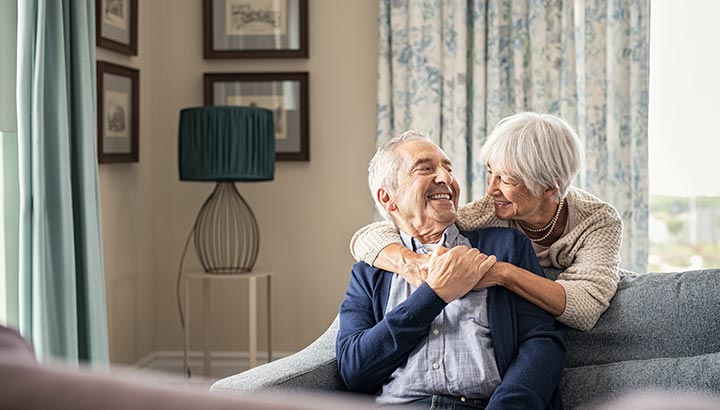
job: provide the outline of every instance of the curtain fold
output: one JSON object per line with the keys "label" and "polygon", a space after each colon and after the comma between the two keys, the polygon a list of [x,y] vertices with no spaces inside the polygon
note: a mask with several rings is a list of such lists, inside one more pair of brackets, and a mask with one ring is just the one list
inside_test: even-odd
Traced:
{"label": "curtain fold", "polygon": [[71,361],[88,361],[94,364],[108,363],[108,348],[103,261],[99,211],[96,137],[94,0],[21,0],[18,7],[18,38],[17,89],[20,213],[17,326],[23,334],[31,339],[40,358],[56,357]]}
{"label": "curtain fold", "polygon": [[479,199],[486,191],[485,172],[478,155],[487,135],[501,118],[519,111],[537,111],[558,114],[574,126],[585,145],[587,162],[576,184],[616,206],[624,221],[623,267],[644,272],[647,262],[648,182],[647,175],[648,43],[649,0],[470,0],[464,1],[380,0],[379,15],[378,99],[376,144],[381,144],[406,129],[425,131],[448,153],[464,193],[461,202]]}

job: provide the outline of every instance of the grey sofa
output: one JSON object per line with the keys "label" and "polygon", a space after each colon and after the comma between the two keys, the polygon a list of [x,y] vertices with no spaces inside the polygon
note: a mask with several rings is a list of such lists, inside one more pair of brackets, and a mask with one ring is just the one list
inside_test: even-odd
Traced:
{"label": "grey sofa", "polygon": [[[611,399],[635,390],[657,389],[673,391],[700,391],[720,394],[720,269],[673,273],[655,273],[623,277],[610,307],[592,331],[586,332],[571,330],[567,331],[568,365],[561,383],[561,391],[564,407],[571,410],[596,401]],[[337,317],[327,331],[305,349],[288,357],[218,381],[210,389],[215,392],[248,392],[272,388],[277,389],[326,391],[343,391],[344,386],[337,372],[335,354],[335,339],[338,323]]]}

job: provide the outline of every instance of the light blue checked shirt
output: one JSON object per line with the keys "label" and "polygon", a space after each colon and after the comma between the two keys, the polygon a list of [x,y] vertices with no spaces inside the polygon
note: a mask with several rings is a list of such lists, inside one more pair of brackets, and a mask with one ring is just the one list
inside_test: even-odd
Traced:
{"label": "light blue checked shirt", "polygon": [[[465,296],[448,304],[432,323],[430,333],[416,348],[410,355],[406,363],[395,371],[384,385],[375,401],[384,404],[401,404],[435,395],[463,396],[474,399],[489,398],[501,382],[495,358],[489,326],[487,310],[487,289],[470,292]],[[392,280],[386,313],[405,300],[416,288],[412,286],[400,276],[395,274]],[[440,243],[447,247],[463,245],[471,247],[469,240],[460,234],[455,225],[451,225],[444,233]],[[401,238],[404,246],[418,253],[431,253],[432,246],[427,246],[402,231]]]}

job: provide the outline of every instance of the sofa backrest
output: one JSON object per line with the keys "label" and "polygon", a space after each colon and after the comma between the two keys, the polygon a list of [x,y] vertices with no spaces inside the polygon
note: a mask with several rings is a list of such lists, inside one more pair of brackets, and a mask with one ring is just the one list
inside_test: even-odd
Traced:
{"label": "sofa backrest", "polygon": [[[614,398],[632,391],[650,389],[677,391],[699,390],[720,392],[720,287],[720,269],[677,273],[649,274],[623,278],[607,312],[602,316],[594,329],[588,332],[571,330],[567,331],[568,366],[565,370],[560,389],[564,408],[568,410],[578,408],[594,401]],[[338,375],[335,357],[335,340],[338,324],[337,317],[329,329],[312,344],[299,353],[217,382],[212,389],[219,391],[254,391],[267,388],[312,389],[343,390],[343,384]]]}
{"label": "sofa backrest", "polygon": [[569,330],[566,336],[568,352],[568,364],[561,383],[562,400],[566,409],[573,409],[594,401],[611,399],[633,391],[647,390],[720,392],[720,299],[720,269],[677,273],[655,273],[623,278],[609,308],[600,319],[595,328],[588,332]]}
{"label": "sofa backrest", "polygon": [[703,270],[677,273],[654,273],[623,277],[609,308],[591,331],[585,332],[570,329],[565,337],[568,347],[568,367],[573,367],[623,361],[694,356],[720,352],[720,270]]}

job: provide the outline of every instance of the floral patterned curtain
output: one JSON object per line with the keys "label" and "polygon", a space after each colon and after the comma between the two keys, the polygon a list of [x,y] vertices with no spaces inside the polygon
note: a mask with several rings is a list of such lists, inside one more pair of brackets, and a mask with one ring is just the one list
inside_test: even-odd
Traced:
{"label": "floral patterned curtain", "polygon": [[647,262],[648,185],[647,166],[648,67],[649,0],[380,0],[379,23],[379,65],[376,144],[381,144],[408,128],[426,132],[449,154],[464,193],[461,203],[476,199],[485,194],[485,171],[477,157],[487,135],[501,118],[519,111],[550,112],[565,118],[578,132],[585,145],[586,164],[576,184],[615,206],[624,219],[623,268],[644,272]]}

